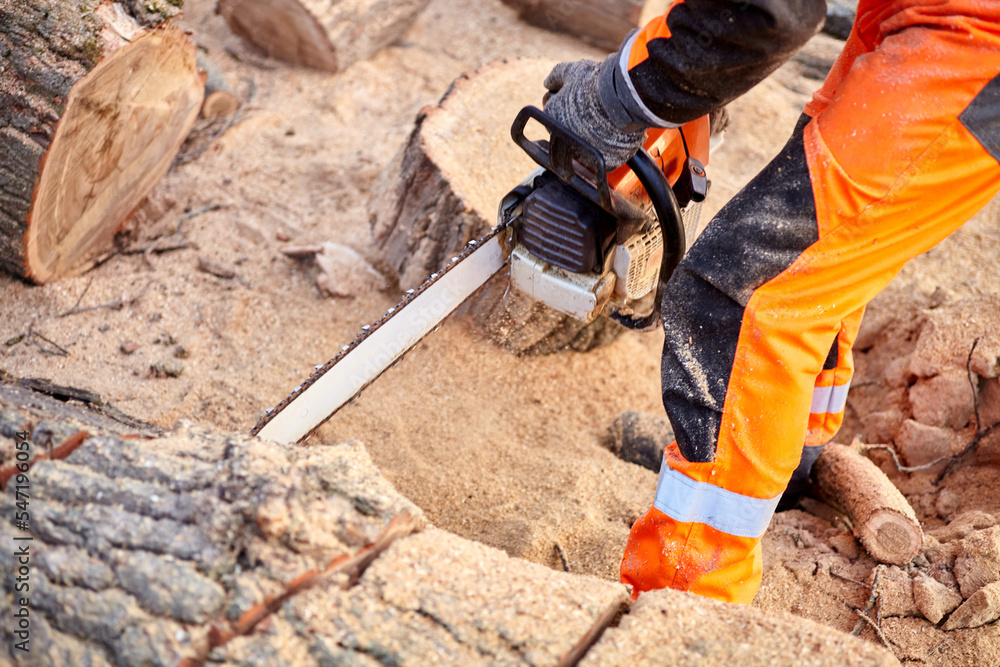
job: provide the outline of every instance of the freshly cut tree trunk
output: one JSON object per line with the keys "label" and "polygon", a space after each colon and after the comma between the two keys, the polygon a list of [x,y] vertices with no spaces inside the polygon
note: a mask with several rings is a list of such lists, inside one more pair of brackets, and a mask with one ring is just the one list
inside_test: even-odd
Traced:
{"label": "freshly cut tree trunk", "polygon": [[823,495],[844,510],[852,521],[854,534],[873,558],[881,562],[899,565],[907,564],[920,553],[923,542],[923,533],[914,511],[904,496],[877,466],[855,448],[831,443],[826,446],[814,465],[813,476]]}
{"label": "freshly cut tree trunk", "polygon": [[[414,287],[444,265],[470,240],[481,236],[497,223],[497,210],[502,197],[526,178],[537,166],[510,138],[510,126],[523,105],[540,105],[545,90],[541,83],[556,62],[539,60],[514,60],[489,64],[456,80],[437,106],[423,108],[407,144],[381,175],[374,190],[370,207],[375,240],[388,264],[396,270],[402,288]],[[614,339],[624,328],[602,317],[587,326],[508,288],[507,277],[503,271],[465,305],[465,310],[495,341],[517,353],[548,353],[568,346],[581,352]]]}
{"label": "freshly cut tree trunk", "polygon": [[642,0],[614,0],[610,1],[592,0],[501,0],[506,4],[518,10],[520,17],[530,24],[553,31],[569,33],[595,46],[611,51],[618,49],[626,35],[638,25],[641,16],[645,17],[643,5],[652,4],[651,10],[658,9],[661,4],[664,10],[667,3],[651,0],[647,3]]}
{"label": "freshly cut tree trunk", "polygon": [[169,11],[150,11],[160,3],[101,3],[91,0],[0,0],[0,50],[4,55],[0,75],[0,268],[42,284],[87,267],[89,261],[107,249],[120,225],[167,171],[173,158],[197,118],[204,87],[195,66],[195,49],[182,32],[167,24],[176,7],[164,4]]}
{"label": "freshly cut tree trunk", "polygon": [[216,10],[235,33],[273,57],[304,66],[333,72],[341,70],[353,63],[365,59],[399,39],[430,0],[219,0]]}

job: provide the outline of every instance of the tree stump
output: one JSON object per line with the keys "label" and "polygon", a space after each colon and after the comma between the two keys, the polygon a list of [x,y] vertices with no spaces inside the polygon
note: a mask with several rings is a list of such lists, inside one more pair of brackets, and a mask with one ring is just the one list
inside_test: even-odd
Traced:
{"label": "tree stump", "polygon": [[429,0],[302,0],[219,0],[216,10],[226,21],[234,33],[273,57],[303,66],[334,72],[344,69],[353,63],[365,59],[399,39],[426,6]]}
{"label": "tree stump", "polygon": [[518,10],[520,18],[533,25],[553,31],[571,34],[590,44],[609,51],[617,50],[627,34],[639,24],[640,18],[647,16],[650,12],[644,13],[644,5],[650,4],[662,14],[667,4],[656,0],[616,0],[612,2],[597,0],[503,0],[504,3]]}
{"label": "tree stump", "polygon": [[[492,63],[458,78],[437,106],[423,108],[408,142],[377,180],[370,206],[374,237],[387,263],[396,270],[402,288],[414,287],[444,265],[470,240],[481,236],[496,224],[499,201],[537,167],[511,139],[509,127],[523,105],[540,105],[545,89],[541,83],[556,62],[540,60],[514,60]],[[548,353],[568,346],[582,352],[613,340],[624,328],[603,317],[585,325],[508,288],[509,282],[503,270],[461,309],[497,343],[517,353]]]}
{"label": "tree stump", "polygon": [[[179,10],[169,4],[74,2],[62,0],[1,0],[0,5],[0,47],[5,65],[0,69],[0,268],[42,284],[86,267],[89,261],[108,249],[119,226],[162,177],[196,119],[204,90],[195,65],[195,49],[182,32],[169,26],[168,19]],[[148,8],[164,6],[162,13]]]}
{"label": "tree stump", "polygon": [[823,496],[844,510],[853,523],[853,533],[876,561],[904,566],[920,553],[923,542],[923,533],[914,511],[904,496],[877,466],[852,447],[832,443],[825,446],[813,468],[813,476]]}

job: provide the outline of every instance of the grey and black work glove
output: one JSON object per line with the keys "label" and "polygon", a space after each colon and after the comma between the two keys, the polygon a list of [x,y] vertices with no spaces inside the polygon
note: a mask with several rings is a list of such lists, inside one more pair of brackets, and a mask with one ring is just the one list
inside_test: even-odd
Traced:
{"label": "grey and black work glove", "polygon": [[[545,96],[543,105],[546,112],[597,150],[604,157],[607,169],[611,171],[632,158],[643,145],[645,138],[645,127],[632,123],[627,127],[622,127],[614,122],[601,102],[599,87],[599,77],[603,65],[591,60],[558,63],[545,79],[544,84],[549,91]],[[614,53],[608,60],[617,59],[618,55]],[[614,66],[609,61],[603,67]]]}

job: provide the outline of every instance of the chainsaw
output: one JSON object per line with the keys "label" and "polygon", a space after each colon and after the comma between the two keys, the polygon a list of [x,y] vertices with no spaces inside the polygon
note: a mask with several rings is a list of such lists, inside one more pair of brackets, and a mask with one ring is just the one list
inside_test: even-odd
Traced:
{"label": "chainsaw", "polygon": [[[300,442],[368,386],[505,266],[509,264],[509,285],[552,308],[585,323],[604,315],[633,330],[658,328],[664,287],[693,237],[709,184],[705,170],[710,140],[707,115],[678,128],[650,130],[643,148],[626,164],[608,174],[602,154],[544,112],[531,106],[522,109],[511,126],[511,138],[540,166],[500,201],[497,223],[485,236],[474,240],[417,288],[407,290],[401,302],[375,323],[363,326],[357,337],[326,364],[316,366],[311,376],[275,407],[266,409],[251,434],[279,442]],[[531,122],[547,132],[547,139],[529,139],[524,132]]]}

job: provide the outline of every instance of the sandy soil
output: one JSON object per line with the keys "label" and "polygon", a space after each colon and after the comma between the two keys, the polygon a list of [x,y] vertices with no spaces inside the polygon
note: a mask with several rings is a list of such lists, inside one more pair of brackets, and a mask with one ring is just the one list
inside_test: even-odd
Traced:
{"label": "sandy soil", "polygon": [[[576,41],[525,26],[500,2],[435,0],[402,42],[334,76],[263,60],[228,31],[208,0],[188,0],[182,24],[249,101],[243,117],[196,159],[173,169],[131,226],[130,242],[141,246],[161,233],[190,246],[167,254],[117,256],[84,275],[39,288],[0,275],[0,367],[16,376],[38,377],[93,390],[126,413],[166,426],[183,417],[234,430],[249,430],[261,413],[399,299],[393,289],[355,299],[324,299],[315,285],[316,267],[280,255],[281,246],[332,241],[350,246],[378,265],[366,211],[373,182],[406,139],[419,108],[435,102],[458,74],[495,59],[514,56],[572,59],[604,55]],[[595,352],[513,359],[458,320],[448,322],[314,436],[322,441],[362,440],[385,475],[440,527],[555,568],[562,549],[571,570],[614,579],[629,526],[651,503],[656,475],[615,458],[602,445],[608,425],[624,410],[659,411],[658,373],[660,334],[630,334]],[[968,299],[1000,295],[995,262],[1000,245],[995,206],[908,268],[871,307],[861,341],[850,418],[838,439],[895,442],[914,411],[910,388],[964,370],[965,356],[976,334],[980,350],[995,350],[998,333],[986,319],[969,329]],[[849,538],[832,521],[797,510],[778,516],[765,539],[766,577],[756,605],[787,610],[851,632],[867,600],[875,563],[851,550]],[[995,446],[984,440],[980,457],[933,485],[934,474],[893,474],[930,532],[928,557],[903,573],[930,572],[948,586],[957,586],[952,570],[965,538],[998,522],[1000,506],[988,491],[997,474]],[[790,65],[733,106],[734,122],[725,146],[713,156],[706,220],[781,147],[815,81]],[[882,628],[896,655],[912,664],[1000,665],[1000,633],[997,624],[945,633],[915,612],[911,606],[883,609]],[[965,441],[975,434],[971,401],[956,400],[952,412],[965,410],[965,422],[941,426]],[[184,363],[180,377],[157,377],[149,368],[167,359]],[[229,280],[198,270],[200,257],[235,273]],[[947,358],[940,368],[911,373],[915,358]],[[972,302],[977,318],[1000,310],[995,300]],[[929,322],[949,335],[917,345]],[[984,363],[979,379],[982,397],[997,372]],[[121,309],[100,307],[60,318],[64,312],[118,301],[127,302]],[[66,355],[39,338],[23,337],[29,329],[60,345]],[[877,451],[873,456],[891,472],[892,464]],[[862,623],[863,636],[882,641]]]}

